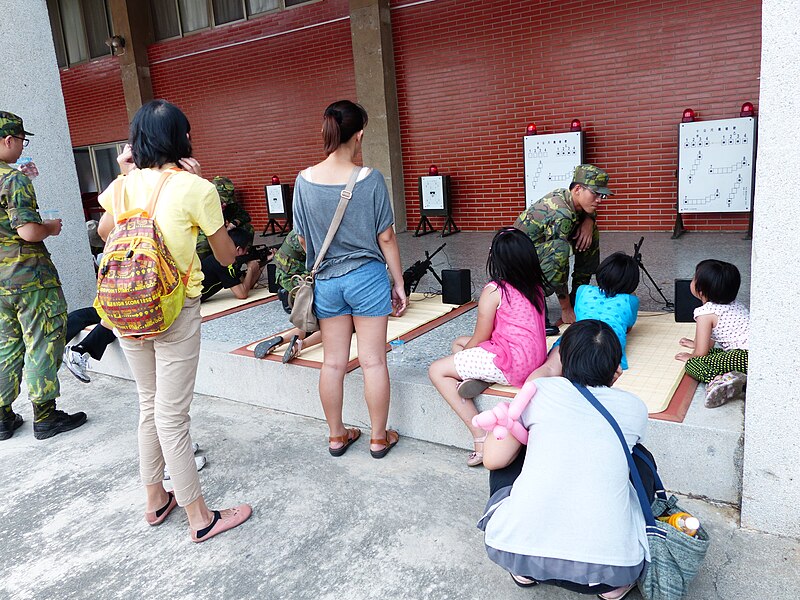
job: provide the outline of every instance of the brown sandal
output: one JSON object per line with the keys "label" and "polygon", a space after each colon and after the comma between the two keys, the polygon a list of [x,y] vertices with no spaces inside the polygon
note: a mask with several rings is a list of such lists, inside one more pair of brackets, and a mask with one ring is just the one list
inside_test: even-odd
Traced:
{"label": "brown sandal", "polygon": [[342,456],[355,441],[359,439],[361,432],[358,428],[346,428],[346,434],[339,436],[333,436],[329,437],[329,442],[334,443],[342,443],[343,446],[336,448],[328,448],[330,454],[335,457]]}
{"label": "brown sandal", "polygon": [[[382,459],[398,442],[400,437],[398,432],[387,428],[385,440],[380,438],[376,439],[374,438],[370,439],[370,444],[382,444],[386,447],[380,450],[374,450],[370,449],[371,456],[376,459]],[[390,441],[390,437],[394,437],[394,442]]]}

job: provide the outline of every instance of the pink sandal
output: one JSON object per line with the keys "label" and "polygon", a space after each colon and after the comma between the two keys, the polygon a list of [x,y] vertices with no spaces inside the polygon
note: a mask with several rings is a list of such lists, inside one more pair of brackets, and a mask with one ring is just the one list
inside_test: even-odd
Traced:
{"label": "pink sandal", "polygon": [[246,521],[252,515],[252,507],[248,504],[242,504],[233,508],[220,511],[213,511],[213,517],[211,523],[203,529],[195,531],[191,530],[191,538],[193,542],[199,543],[207,540],[217,535],[240,525]]}

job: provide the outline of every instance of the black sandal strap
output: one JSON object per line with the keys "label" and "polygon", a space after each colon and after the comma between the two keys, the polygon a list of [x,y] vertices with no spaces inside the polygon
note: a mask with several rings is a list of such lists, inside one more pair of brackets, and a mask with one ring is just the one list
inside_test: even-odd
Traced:
{"label": "black sandal strap", "polygon": [[166,505],[159,509],[155,512],[156,517],[159,518],[163,515],[170,506],[172,502],[174,496],[173,492],[167,492],[168,494],[168,500],[166,504]]}
{"label": "black sandal strap", "polygon": [[207,527],[196,532],[196,537],[199,539],[203,537],[209,533],[215,525],[220,519],[221,515],[219,511],[213,511],[213,517],[211,523]]}

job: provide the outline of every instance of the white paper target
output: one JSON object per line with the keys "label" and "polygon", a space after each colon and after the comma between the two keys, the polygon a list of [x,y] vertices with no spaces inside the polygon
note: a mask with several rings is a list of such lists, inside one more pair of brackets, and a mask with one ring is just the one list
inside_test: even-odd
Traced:
{"label": "white paper target", "polygon": [[421,188],[422,198],[422,207],[426,210],[444,210],[444,176],[423,176]]}
{"label": "white paper target", "polygon": [[575,167],[583,163],[582,144],[582,131],[557,134],[531,135],[523,137],[526,206],[530,206],[552,191],[558,188],[567,188],[572,181]]}
{"label": "white paper target", "polygon": [[285,210],[282,192],[282,185],[270,185],[266,186],[267,190],[267,200],[268,210],[270,214],[285,214]]}
{"label": "white paper target", "polygon": [[751,117],[679,124],[679,137],[678,209],[680,213],[745,212],[750,211],[752,197],[755,148],[755,119]]}

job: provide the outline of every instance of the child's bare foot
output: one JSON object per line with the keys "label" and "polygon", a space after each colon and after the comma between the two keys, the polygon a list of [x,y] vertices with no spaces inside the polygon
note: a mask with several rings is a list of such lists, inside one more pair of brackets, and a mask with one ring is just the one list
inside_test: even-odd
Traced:
{"label": "child's bare foot", "polygon": [[681,338],[679,342],[680,345],[684,347],[694,349],[695,345],[693,340],[689,338]]}

